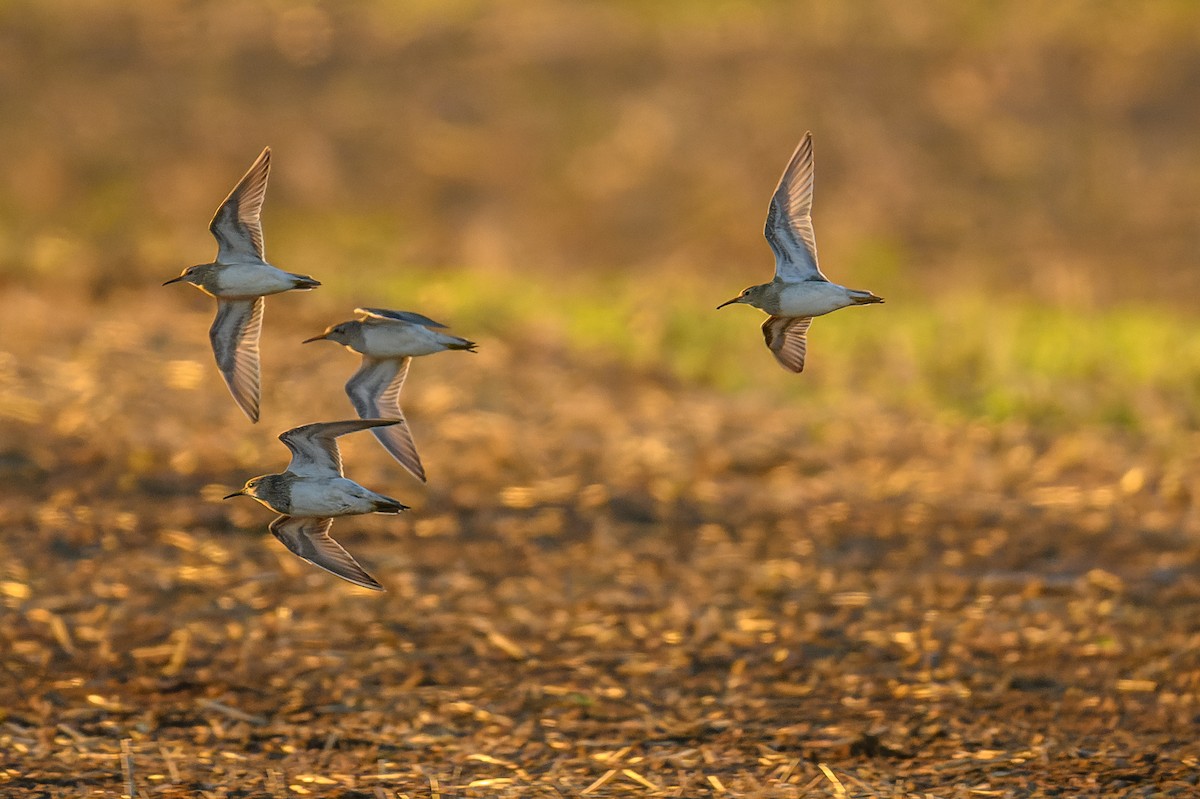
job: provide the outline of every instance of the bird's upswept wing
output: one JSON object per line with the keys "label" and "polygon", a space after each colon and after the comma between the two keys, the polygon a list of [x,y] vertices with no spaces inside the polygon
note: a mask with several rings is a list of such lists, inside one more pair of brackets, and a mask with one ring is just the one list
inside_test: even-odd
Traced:
{"label": "bird's upswept wing", "polygon": [[210,223],[210,231],[217,240],[219,247],[217,261],[221,263],[258,262],[266,260],[260,216],[266,190],[270,164],[270,147],[264,150],[219,207]]}
{"label": "bird's upswept wing", "polygon": [[790,282],[826,279],[819,267],[811,214],[814,180],[814,167],[812,143],[812,134],[808,131],[796,148],[771,199],[765,229],[765,236],[776,257],[776,275],[778,279]]}
{"label": "bird's upswept wing", "polygon": [[780,364],[787,370],[798,373],[803,371],[806,353],[806,335],[813,317],[791,317],[769,316],[762,326],[766,344]]}
{"label": "bird's upswept wing", "polygon": [[249,300],[217,300],[217,314],[210,329],[210,339],[218,366],[230,391],[238,405],[254,423],[259,420],[260,378],[259,344],[265,304],[263,296]]}
{"label": "bird's upswept wing", "polygon": [[367,588],[380,591],[384,590],[381,584],[368,574],[346,550],[329,535],[333,518],[312,518],[281,515],[270,524],[269,529],[290,551],[304,560],[352,583]]}
{"label": "bird's upswept wing", "polygon": [[383,419],[360,419],[308,424],[281,433],[279,438],[293,454],[287,470],[293,474],[309,477],[343,477],[342,461],[336,440],[339,436],[366,429],[397,424],[397,420]]}
{"label": "bird's upswept wing", "polygon": [[356,308],[354,312],[361,315],[363,319],[378,319],[399,321],[412,323],[431,328],[447,329],[447,326],[419,313],[407,311],[398,311],[374,308]]}
{"label": "bird's upswept wing", "polygon": [[387,418],[397,420],[398,425],[372,430],[376,437],[389,453],[407,470],[422,482],[426,482],[426,476],[409,429],[399,403],[399,398],[412,358],[390,359],[377,359],[364,356],[360,367],[345,385],[346,392],[359,415],[364,418]]}

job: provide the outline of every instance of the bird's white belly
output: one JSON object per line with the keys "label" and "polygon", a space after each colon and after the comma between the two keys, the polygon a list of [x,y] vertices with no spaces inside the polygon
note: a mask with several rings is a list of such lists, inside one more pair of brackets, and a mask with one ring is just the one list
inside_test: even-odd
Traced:
{"label": "bird's white belly", "polygon": [[259,264],[239,263],[226,265],[220,271],[217,276],[216,296],[226,298],[253,297],[264,296],[290,290],[295,287],[295,280],[291,274],[264,263]]}
{"label": "bird's white belly", "polygon": [[372,512],[372,503],[369,498],[370,492],[347,478],[298,479],[291,487],[290,506],[290,515],[310,517],[328,517],[359,514]]}
{"label": "bird's white belly", "polygon": [[853,304],[846,289],[839,285],[823,281],[806,281],[787,285],[780,294],[780,312],[776,315],[792,317],[809,316],[819,316]]}
{"label": "bird's white belly", "polygon": [[368,325],[364,327],[365,355],[377,358],[396,358],[432,354],[445,348],[438,341],[436,332],[420,326],[403,324],[388,324]]}

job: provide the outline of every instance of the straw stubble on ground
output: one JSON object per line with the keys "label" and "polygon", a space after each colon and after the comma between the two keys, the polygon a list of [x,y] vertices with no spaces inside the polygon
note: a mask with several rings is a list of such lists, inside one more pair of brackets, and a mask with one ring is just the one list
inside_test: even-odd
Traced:
{"label": "straw stubble on ground", "polygon": [[343,352],[314,352],[309,363],[286,351],[302,333],[283,305],[264,345],[264,424],[248,426],[221,388],[202,334],[147,310],[137,329],[114,307],[81,319],[18,317],[31,342],[61,336],[56,355],[14,349],[1,368],[5,417],[2,569],[1,792],[60,796],[133,791],[142,796],[601,796],[1024,795],[1194,795],[1199,778],[1200,604],[1196,446],[1154,444],[1100,429],[1053,436],[1024,426],[904,417],[876,405],[776,404],[753,392],[731,396],[530,340],[488,341],[477,356],[450,354],[415,363],[404,402],[432,479],[421,489],[366,434],[343,441],[349,476],[415,505],[405,517],[342,520],[335,534],[389,590],[381,596],[357,590],[295,559],[265,532],[271,515],[254,504],[216,500],[246,477],[287,463],[276,433],[299,422],[352,415],[339,387],[357,361]]}

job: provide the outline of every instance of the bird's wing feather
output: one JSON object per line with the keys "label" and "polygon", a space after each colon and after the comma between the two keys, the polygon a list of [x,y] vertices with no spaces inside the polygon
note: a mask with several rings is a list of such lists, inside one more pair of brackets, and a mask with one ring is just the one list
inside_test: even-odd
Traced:
{"label": "bird's wing feather", "polygon": [[254,423],[259,420],[260,379],[259,343],[265,304],[263,296],[249,300],[218,300],[218,311],[210,330],[210,338],[218,366],[232,395],[239,406]]}
{"label": "bird's wing feather", "polygon": [[382,585],[366,572],[348,552],[328,534],[334,520],[330,518],[310,518],[281,515],[271,523],[269,529],[290,551],[304,560],[352,583],[369,589],[383,591]]}
{"label": "bird's wing feather", "polygon": [[789,317],[771,316],[761,325],[766,344],[780,364],[787,370],[798,373],[803,371],[806,353],[806,335],[813,317]]}
{"label": "bird's wing feather", "polygon": [[788,282],[826,279],[819,267],[811,214],[814,180],[814,167],[812,143],[812,133],[808,132],[795,150],[771,199],[765,230],[765,236],[776,257],[776,277]]}
{"label": "bird's wing feather", "polygon": [[219,243],[218,262],[231,263],[266,260],[260,216],[266,190],[270,166],[270,149],[265,147],[261,154],[218,208],[210,224],[210,230]]}
{"label": "bird's wing feather", "polygon": [[362,365],[346,384],[346,392],[359,415],[364,418],[385,418],[398,420],[398,425],[374,429],[374,434],[387,451],[407,470],[422,482],[426,482],[426,476],[406,420],[399,404],[399,398],[411,361],[409,357],[398,359],[376,359],[364,356]]}
{"label": "bird's wing feather", "polygon": [[360,315],[365,319],[369,318],[386,319],[413,323],[427,327],[446,329],[447,326],[419,313],[407,311],[397,311],[374,308],[356,308],[355,313]]}
{"label": "bird's wing feather", "polygon": [[284,432],[278,437],[293,454],[287,470],[296,475],[319,477],[343,476],[342,460],[336,440],[339,436],[365,429],[396,424],[396,420],[374,419],[359,419],[303,425]]}

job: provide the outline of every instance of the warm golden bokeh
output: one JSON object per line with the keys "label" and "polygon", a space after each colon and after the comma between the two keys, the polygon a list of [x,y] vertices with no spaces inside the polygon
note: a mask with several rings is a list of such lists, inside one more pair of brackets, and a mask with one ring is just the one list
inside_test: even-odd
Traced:
{"label": "warm golden bokeh", "polygon": [[[1042,792],[1189,795],[1196,786],[1200,608],[1200,146],[1200,9],[1189,3],[470,2],[27,2],[0,6],[0,444],[0,794],[186,796],[1038,796]],[[247,478],[287,464],[277,433],[293,425],[353,415],[342,389],[358,358],[329,343],[302,344],[358,304],[420,310],[481,344],[478,354],[444,353],[414,362],[402,399],[431,481],[413,482],[367,434],[342,440],[349,476],[414,506],[402,518],[345,518],[333,531],[389,591],[369,596],[292,557],[265,531],[272,514],[252,502],[219,499]],[[223,388],[208,344],[212,300],[162,281],[214,255],[208,216],[265,144],[275,152],[263,223],[269,261],[324,281],[318,291],[269,298],[263,340],[263,423],[250,426]],[[771,273],[762,227],[771,187],[806,129],[816,137],[816,231],[827,274],[889,300],[815,321],[804,375],[784,374],[762,344],[757,312],[713,307]]]}
{"label": "warm golden bokeh", "polygon": [[270,243],[278,258],[342,266],[346,246],[368,272],[413,264],[508,269],[543,277],[580,270],[701,272],[737,282],[742,264],[760,264],[766,253],[756,236],[771,183],[806,128],[817,135],[819,237],[843,276],[912,280],[922,287],[950,281],[1063,301],[1186,299],[1199,293],[1196,195],[1200,195],[1200,104],[1194,102],[1200,11],[1184,1],[1094,8],[1087,4],[831,3],[479,3],[246,4],[234,2],[80,3],[52,0],[4,5],[2,150],[10,154],[3,193],[3,270],[10,280],[65,267],[78,279],[136,282],[208,247],[200,220],[213,209],[213,183],[224,186],[268,142],[279,161],[268,206]]}

